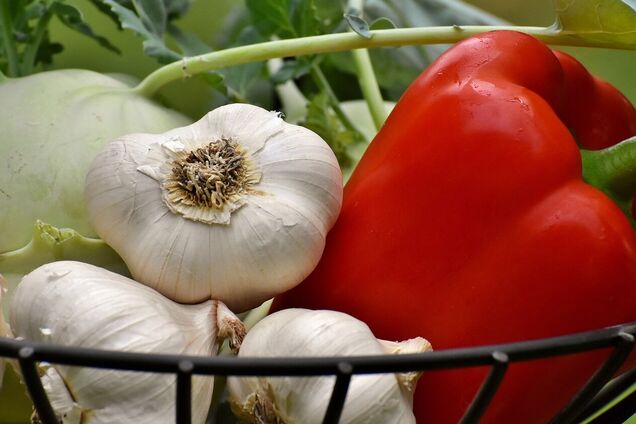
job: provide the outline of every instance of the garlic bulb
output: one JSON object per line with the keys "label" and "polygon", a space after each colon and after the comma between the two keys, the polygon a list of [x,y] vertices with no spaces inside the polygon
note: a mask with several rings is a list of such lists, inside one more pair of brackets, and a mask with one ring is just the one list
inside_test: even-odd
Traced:
{"label": "garlic bulb", "polygon": [[[72,346],[131,352],[162,353],[210,356],[216,354],[222,338],[229,336],[233,345],[239,345],[243,335],[241,322],[220,301],[209,301],[196,305],[181,305],[173,302],[151,289],[125,277],[88,264],[70,261],[61,261],[44,265],[25,276],[18,286],[10,304],[10,323],[15,336],[30,340]],[[64,423],[173,423],[175,418],[175,374],[147,373],[41,364],[42,380],[53,407]],[[194,423],[203,423],[209,408],[214,378],[199,376],[192,379],[192,415]]]}
{"label": "garlic bulb", "polygon": [[85,194],[90,220],[96,231],[125,261],[134,278],[178,302],[191,303],[213,298],[221,300],[235,311],[247,310],[296,285],[313,270],[323,251],[326,234],[336,220],[342,202],[342,177],[335,155],[319,136],[307,129],[286,123],[275,113],[248,104],[231,104],[213,110],[196,123],[158,135],[135,134],[122,137],[108,144],[95,159],[87,175]]}
{"label": "garlic bulb", "polygon": [[[376,339],[366,324],[344,313],[324,310],[286,309],[275,313],[263,319],[248,332],[239,351],[239,357],[277,357],[378,355],[392,353],[414,353],[430,350],[432,346],[424,339],[419,337],[402,343],[386,342]],[[313,424],[322,422],[335,382],[335,376],[323,377],[228,377],[228,385],[232,409],[244,422],[257,423]],[[385,424],[391,423],[400,424],[415,423],[412,407],[413,389],[418,375],[413,373],[394,375],[390,374],[354,375],[351,379],[340,424],[364,423]]]}

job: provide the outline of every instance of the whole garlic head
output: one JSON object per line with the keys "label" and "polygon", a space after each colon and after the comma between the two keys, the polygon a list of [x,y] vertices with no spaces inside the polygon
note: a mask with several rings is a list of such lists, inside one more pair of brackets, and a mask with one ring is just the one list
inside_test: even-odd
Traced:
{"label": "whole garlic head", "polygon": [[[326,310],[286,309],[265,317],[248,332],[239,351],[239,357],[302,357],[376,355],[423,352],[431,349],[429,342],[420,337],[400,343],[388,342],[376,339],[366,324],[344,313]],[[323,377],[228,377],[228,384],[231,406],[236,415],[245,422],[255,423],[316,424],[322,423],[335,382],[335,376]],[[420,373],[386,374],[354,375],[351,380],[340,422],[342,424],[401,424],[416,423],[412,410],[413,388]]]}
{"label": "whole garlic head", "polygon": [[[15,336],[29,340],[71,346],[117,351],[211,356],[216,354],[223,337],[231,336],[231,344],[239,345],[244,333],[241,322],[220,301],[209,301],[196,305],[182,305],[173,302],[151,289],[125,277],[88,264],[70,261],[61,261],[44,265],[25,276],[17,288],[10,305],[10,322]],[[54,409],[64,423],[173,423],[175,418],[176,378],[174,374],[147,373],[41,364],[43,384]],[[194,423],[204,423],[211,402],[214,378],[195,375],[192,381],[192,417]]]}
{"label": "whole garlic head", "polygon": [[178,302],[193,303],[212,298],[221,300],[235,311],[247,310],[296,285],[314,269],[323,251],[327,232],[335,223],[342,201],[342,175],[334,154],[324,140],[306,128],[285,123],[278,114],[248,104],[231,104],[213,110],[196,123],[158,135],[135,134],[122,137],[108,144],[95,159],[87,175],[85,194],[90,220],[96,231],[124,259],[134,278]]}

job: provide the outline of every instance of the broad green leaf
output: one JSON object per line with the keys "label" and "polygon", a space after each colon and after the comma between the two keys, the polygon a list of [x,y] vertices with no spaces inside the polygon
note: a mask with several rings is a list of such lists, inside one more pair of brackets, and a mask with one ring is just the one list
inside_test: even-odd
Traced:
{"label": "broad green leaf", "polygon": [[89,25],[85,22],[81,13],[78,9],[73,6],[59,2],[54,2],[51,7],[57,18],[67,27],[93,39],[101,46],[115,53],[121,53],[119,49],[108,41],[105,37],[96,34]]}
{"label": "broad green leaf", "polygon": [[168,21],[181,17],[187,13],[191,6],[194,0],[163,0],[168,19]]}
{"label": "broad green leaf", "polygon": [[246,5],[249,11],[254,25],[262,35],[267,36],[275,35],[281,38],[291,38],[315,35],[320,34],[320,22],[317,17],[317,12],[313,0],[247,0]]}
{"label": "broad green leaf", "polygon": [[114,0],[103,0],[118,17],[122,28],[129,29],[133,31],[143,39],[143,43],[144,53],[149,56],[156,58],[160,63],[169,63],[183,58],[180,54],[168,48],[161,37],[147,29],[141,19],[131,10],[121,5]]}
{"label": "broad green leaf", "polygon": [[185,56],[192,56],[207,53],[212,51],[212,48],[193,34],[188,32],[183,31],[175,25],[170,23],[167,28],[168,33],[171,35]]}
{"label": "broad green leaf", "polygon": [[613,48],[629,48],[634,49],[636,45],[636,0],[554,0],[557,20],[553,28],[571,37],[598,42]]}
{"label": "broad green leaf", "polygon": [[142,22],[147,29],[161,39],[166,31],[167,17],[166,10],[163,2],[155,0],[133,0],[134,9]]}
{"label": "broad green leaf", "polygon": [[[256,62],[235,66],[217,71],[224,77],[224,82],[228,89],[228,95],[236,101],[249,101],[248,92],[253,84],[263,80],[265,77],[265,62]],[[233,45],[244,45],[257,43],[264,40],[263,36],[253,27],[245,27]]]}
{"label": "broad green leaf", "polygon": [[210,86],[222,94],[226,96],[228,95],[228,88],[226,84],[225,85],[225,80],[223,75],[217,72],[208,72],[199,74]]}
{"label": "broad green leaf", "polygon": [[320,23],[317,17],[317,11],[315,6],[313,0],[295,0],[291,2],[291,21],[297,36],[301,37],[317,35],[321,33]]}
{"label": "broad green leaf", "polygon": [[307,74],[315,64],[319,63],[322,58],[319,56],[305,57],[299,57],[293,60],[289,60],[284,62],[283,66],[270,77],[275,84],[281,84],[291,79],[299,78]]}
{"label": "broad green leaf", "polygon": [[290,19],[289,11],[292,0],[247,0],[246,5],[253,19],[253,22],[258,31],[265,36],[270,36],[275,34],[279,34],[284,38],[289,38],[297,36]]}

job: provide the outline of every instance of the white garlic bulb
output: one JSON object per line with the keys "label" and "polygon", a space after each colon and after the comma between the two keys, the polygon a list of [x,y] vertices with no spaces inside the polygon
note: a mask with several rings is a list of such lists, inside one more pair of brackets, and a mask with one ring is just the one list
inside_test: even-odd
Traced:
{"label": "white garlic bulb", "polygon": [[[298,357],[375,355],[395,353],[414,353],[430,350],[431,346],[426,340],[420,337],[400,343],[387,342],[376,339],[366,324],[344,313],[326,310],[286,309],[265,317],[248,332],[239,351],[239,357]],[[322,423],[335,381],[335,376],[324,377],[228,377],[228,385],[232,409],[238,417],[246,422],[300,424]],[[395,374],[354,375],[351,380],[340,422],[344,424],[364,423],[385,424],[402,424],[415,423],[412,407],[413,388],[419,373]]]}
{"label": "white garlic bulb", "polygon": [[[209,356],[215,355],[223,338],[229,336],[232,343],[238,346],[244,334],[241,323],[225,305],[217,300],[195,305],[183,305],[172,302],[157,292],[128,278],[88,264],[70,261],[61,261],[44,265],[25,276],[18,286],[10,304],[10,323],[15,336],[29,340],[63,345],[129,352],[161,353]],[[55,411],[65,423],[173,423],[175,418],[176,378],[174,374],[146,373],[42,364],[43,383]],[[214,377],[194,376],[192,382],[192,417],[194,423],[203,423],[210,406]]]}
{"label": "white garlic bulb", "polygon": [[335,222],[342,202],[342,176],[334,153],[320,137],[306,128],[285,123],[276,113],[248,104],[232,104],[217,108],[192,125],[176,129],[160,135],[135,134],[122,137],[108,144],[95,159],[87,175],[85,194],[90,220],[96,231],[125,261],[135,280],[154,288],[175,301],[189,303],[218,298],[236,312],[250,309],[299,283],[313,270],[322,254],[327,232]]}

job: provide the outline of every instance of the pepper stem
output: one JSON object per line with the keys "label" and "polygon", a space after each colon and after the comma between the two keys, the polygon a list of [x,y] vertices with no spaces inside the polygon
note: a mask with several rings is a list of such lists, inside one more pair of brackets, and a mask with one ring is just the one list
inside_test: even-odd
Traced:
{"label": "pepper stem", "polygon": [[581,154],[583,170],[583,179],[588,183],[598,188],[610,196],[624,211],[636,230],[636,222],[632,214],[632,199],[636,191],[636,135],[608,148],[597,150],[581,150]]}

